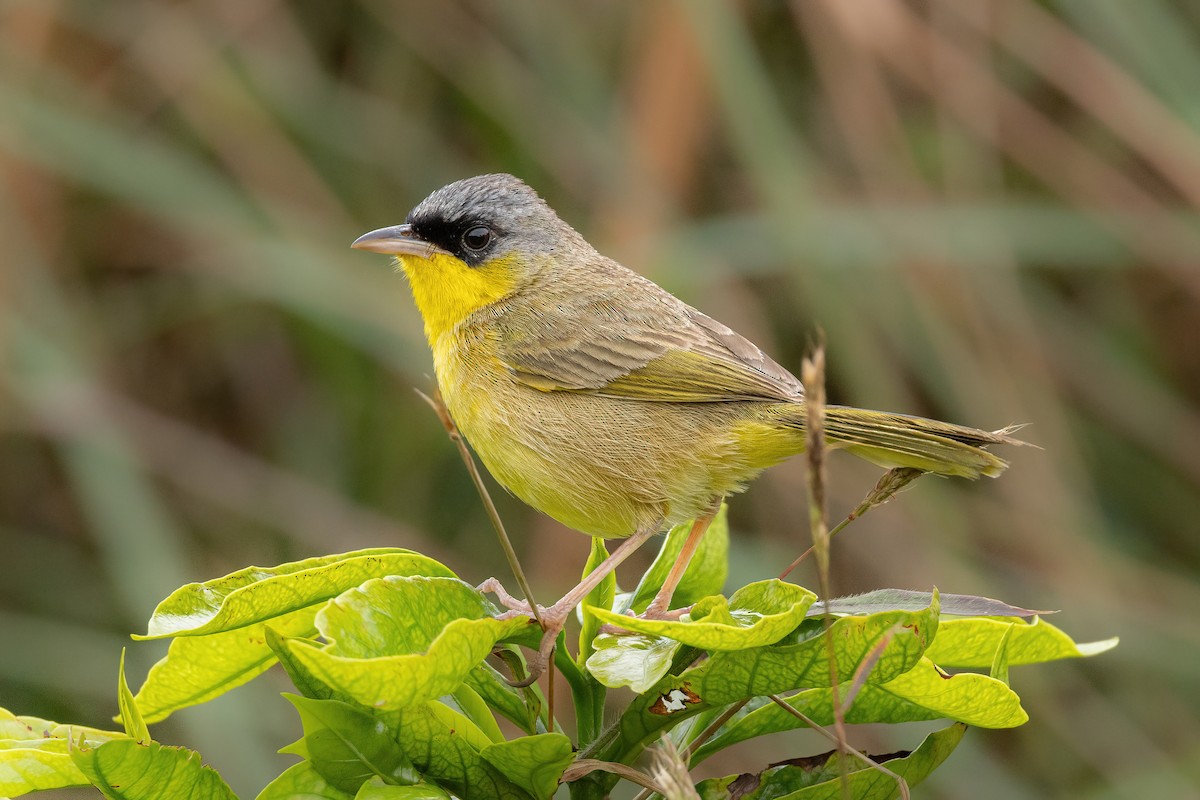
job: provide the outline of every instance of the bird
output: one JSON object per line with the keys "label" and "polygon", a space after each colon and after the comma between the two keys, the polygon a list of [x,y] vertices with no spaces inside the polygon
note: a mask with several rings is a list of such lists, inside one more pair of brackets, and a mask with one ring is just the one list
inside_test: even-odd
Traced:
{"label": "bird", "polygon": [[[544,634],[531,675],[544,665],[568,616],[595,586],[641,544],[669,526],[692,522],[681,552],[645,617],[667,618],[672,592],[724,499],[743,490],[763,470],[805,450],[805,392],[800,380],[744,337],[639,274],[601,254],[524,182],[510,174],[487,174],[456,181],[432,192],[409,212],[404,223],[370,231],[353,241],[352,248],[394,256],[408,281],[431,350],[437,384],[450,416],[495,480],[522,501],[568,527],[594,537],[623,540],[600,566],[551,607],[539,608]],[[969,478],[1000,475],[1008,464],[986,446],[1019,444],[1008,428],[993,432],[908,415],[832,405],[825,409],[827,447],[843,449],[883,467],[906,467],[940,475]],[[509,596],[494,579],[483,584],[515,613],[529,613],[528,604]]]}

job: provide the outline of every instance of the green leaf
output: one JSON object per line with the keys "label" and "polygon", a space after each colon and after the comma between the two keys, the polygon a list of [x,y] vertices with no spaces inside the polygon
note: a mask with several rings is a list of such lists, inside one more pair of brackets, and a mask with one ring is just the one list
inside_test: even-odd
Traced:
{"label": "green leaf", "polygon": [[339,790],[334,787],[320,775],[310,762],[304,761],[289,768],[272,781],[257,795],[256,800],[354,800],[355,796]]}
{"label": "green leaf", "polygon": [[370,777],[379,777],[388,784],[409,785],[416,783],[420,777],[411,763],[396,746],[392,735],[385,724],[365,709],[335,700],[317,700],[285,693],[285,698],[296,707],[300,715],[305,735],[300,741],[282,751],[302,756],[308,760],[316,771],[334,788],[352,794]]}
{"label": "green leaf", "polygon": [[306,668],[292,653],[289,643],[294,640],[310,641],[307,637],[286,637],[275,631],[273,627],[269,626],[265,629],[265,638],[274,655],[287,673],[297,691],[305,697],[322,700],[333,699],[348,701],[353,700],[348,695],[339,692],[323,683]]}
{"label": "green leaf", "polygon": [[451,800],[451,795],[443,789],[434,785],[424,782],[407,786],[397,786],[387,784],[376,778],[368,781],[361,786],[353,800]]}
{"label": "green leaf", "polygon": [[[459,710],[467,716],[473,722],[494,742],[504,741],[504,737],[490,708],[480,695],[465,681],[453,693],[452,697]],[[474,674],[476,670],[472,670],[469,674]]]}
{"label": "green leaf", "polygon": [[637,633],[667,637],[691,646],[711,651],[738,651],[774,643],[795,629],[804,620],[806,610],[816,598],[813,593],[801,587],[774,579],[749,584],[738,590],[727,600],[719,595],[706,597],[694,605],[686,621],[646,620],[619,614],[603,609],[594,609],[593,613],[603,621]]}
{"label": "green leaf", "polygon": [[[840,775],[842,758],[846,758],[848,795],[856,800],[887,800],[899,796],[899,787],[895,778],[866,765],[856,757],[832,753],[827,756],[802,759],[802,764],[773,767],[754,777],[758,782],[750,792],[739,789],[736,797],[742,800],[839,800],[844,796]],[[953,752],[965,733],[966,725],[956,724],[928,735],[917,750],[904,757],[885,760],[882,764],[890,771],[904,778],[910,787],[919,784]],[[702,781],[696,788],[702,800],[729,800],[735,796],[729,786],[737,779],[741,788],[749,782],[744,774],[727,777]]]}
{"label": "green leaf", "polygon": [[[864,614],[895,610],[917,611],[930,605],[931,593],[897,589],[880,589],[866,593],[833,599],[829,603],[830,613],[839,615],[848,614]],[[953,594],[939,594],[941,615],[972,616],[1029,617],[1050,612],[1025,609],[985,597]],[[809,610],[809,617],[825,613],[825,603],[818,601]]]}
{"label": "green leaf", "polygon": [[453,573],[441,564],[425,556],[399,548],[376,548],[288,563],[271,568],[250,567],[208,582],[189,584],[175,591],[158,606],[152,616],[145,636],[134,638],[151,639],[173,636],[209,634],[237,628],[272,619],[330,599],[369,579],[390,575],[423,575],[453,577]]}
{"label": "green leaf", "polygon": [[0,797],[14,797],[36,791],[90,784],[89,778],[74,765],[65,742],[44,744],[32,743],[19,747],[9,740],[0,740]]}
{"label": "green leaf", "polygon": [[[973,672],[949,676],[942,673],[925,657],[912,669],[883,684],[866,683],[845,716],[845,721],[852,724],[913,722],[945,718],[983,728],[1007,728],[1019,726],[1028,720],[1016,694],[1000,681]],[[695,765],[717,752],[740,742],[767,734],[807,727],[803,722],[773,703],[768,703],[728,724],[695,752],[691,763]],[[832,691],[827,688],[805,690],[783,700],[819,725],[831,725],[833,721]]]}
{"label": "green leaf", "polygon": [[284,642],[292,661],[308,676],[366,707],[393,710],[454,692],[474,668],[481,664],[498,641],[521,634],[530,627],[526,618],[498,620],[486,615],[490,609],[480,593],[456,579],[388,577],[369,581],[344,593],[317,615],[316,626],[330,643],[324,646],[302,639],[289,639]]}
{"label": "green leaf", "polygon": [[251,680],[275,664],[276,656],[268,642],[268,627],[279,635],[305,637],[317,634],[312,621],[320,605],[314,605],[262,622],[209,635],[178,637],[171,642],[166,656],[152,667],[136,697],[138,705],[148,722],[161,721],[180,709],[206,702]]}
{"label": "green leaf", "polygon": [[1060,659],[1093,656],[1111,649],[1118,644],[1117,638],[1077,645],[1067,634],[1038,617],[1026,623],[1007,619],[1000,620],[980,618],[943,621],[938,634],[927,655],[936,663],[949,667],[989,669],[992,665],[999,647],[1006,636],[1010,637],[1006,646],[1008,664],[1012,666],[1039,663]]}
{"label": "green leaf", "polygon": [[1009,684],[1009,668],[1008,647],[1015,626],[1010,624],[995,651],[992,663],[989,669],[989,676],[1007,685]]}
{"label": "green leaf", "polygon": [[328,643],[331,654],[359,658],[424,652],[449,624],[462,620],[480,620],[491,617],[493,609],[484,596],[473,587],[455,578],[411,576],[389,576],[366,581],[347,590],[326,604],[316,617],[316,626]]}
{"label": "green leaf", "polygon": [[[722,593],[728,572],[729,531],[726,504],[722,505],[702,539],[672,597],[672,608],[680,608],[693,604],[701,598]],[[690,521],[673,527],[668,533],[658,554],[634,591],[628,607],[638,613],[643,612],[662,586],[680,552],[694,521]],[[610,603],[590,603],[606,609],[612,607]]]}
{"label": "green leaf", "polygon": [[90,780],[75,764],[69,753],[74,746],[97,747],[107,742],[127,739],[126,734],[78,726],[63,725],[36,717],[18,716],[0,707],[0,797],[16,797],[30,792],[90,784]]}
{"label": "green leaf", "polygon": [[519,690],[508,685],[497,670],[485,662],[469,672],[464,683],[474,689],[493,711],[500,714],[520,728],[524,732],[531,735],[536,729],[538,706],[529,704],[526,690]]}
{"label": "green leaf", "polygon": [[562,774],[574,759],[574,752],[570,740],[564,735],[557,733],[546,733],[491,745],[482,751],[481,756],[499,770],[514,783],[527,791],[538,800],[548,800],[556,791]]}
{"label": "green leaf", "polygon": [[106,743],[94,749],[76,748],[71,751],[71,759],[105,797],[115,800],[236,800],[236,796],[213,769],[202,764],[199,754],[184,748],[163,746],[156,743],[138,744],[129,738]]}
{"label": "green leaf", "polygon": [[595,679],[608,688],[627,686],[636,693],[640,694],[655,684],[669,672],[675,654],[682,645],[677,641],[663,637],[638,634],[621,635],[601,634],[594,639],[594,651],[586,663],[587,670]]}
{"label": "green leaf", "polygon": [[[587,753],[602,760],[627,762],[648,742],[657,737],[659,733],[700,712],[758,696],[781,693],[804,687],[829,687],[831,675],[826,644],[818,624],[812,637],[794,644],[779,644],[742,651],[718,651],[696,666],[676,675],[668,675],[649,691],[636,698],[618,720],[615,736],[597,753]],[[887,682],[915,667],[938,628],[937,595],[935,591],[931,607],[917,613],[898,611],[838,618],[831,626],[838,675],[842,682],[850,680],[858,665],[886,637],[891,637],[866,680],[867,685]]]}
{"label": "green leaf", "polygon": [[[704,699],[711,704],[721,705],[749,697],[778,693],[800,687],[824,687],[830,685],[830,671],[826,641],[822,631],[817,630],[812,637],[798,643],[731,652],[715,652],[699,667],[682,673],[683,682],[694,675],[701,680],[692,682]],[[867,678],[867,683],[880,683],[890,680],[915,666],[938,630],[937,596],[935,592],[931,607],[919,612],[892,611],[862,616],[849,616],[836,619],[831,626],[835,650],[836,673],[841,681],[849,680],[861,662],[886,635],[894,634]]]}
{"label": "green leaf", "polygon": [[118,690],[119,718],[126,734],[140,744],[151,742],[151,737],[146,723],[128,686],[125,674],[125,661],[126,649],[122,648],[119,666]]}
{"label": "green leaf", "polygon": [[[590,606],[608,609],[612,608],[616,592],[616,576],[614,571],[608,574],[601,583],[586,596],[580,606],[581,626],[577,662],[581,665],[585,663],[593,651],[593,642],[603,622],[590,612]],[[589,575],[609,556],[603,538],[593,537],[589,557],[583,571],[583,578]]]}
{"label": "green leaf", "polygon": [[388,723],[398,743],[420,773],[462,798],[486,798],[497,800],[529,800],[530,795],[510,780],[481,756],[481,752],[494,744],[472,722],[463,715],[436,701],[426,701],[381,716]]}
{"label": "green leaf", "polygon": [[520,631],[527,623],[524,619],[497,620],[489,618],[478,620],[459,619],[447,625],[442,634],[433,641],[426,653],[362,658],[338,656],[306,640],[292,639],[286,641],[286,645],[295,661],[310,675],[337,692],[363,705],[374,708],[394,710],[451,693],[465,680],[470,671],[483,661],[497,642]]}

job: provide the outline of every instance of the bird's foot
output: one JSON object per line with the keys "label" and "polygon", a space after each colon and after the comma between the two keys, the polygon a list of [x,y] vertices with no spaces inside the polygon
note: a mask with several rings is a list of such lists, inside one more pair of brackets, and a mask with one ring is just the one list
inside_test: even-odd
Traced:
{"label": "bird's foot", "polygon": [[536,617],[529,602],[514,597],[507,592],[497,579],[489,578],[477,587],[478,591],[495,595],[500,604],[509,609],[496,617],[501,620],[517,618],[521,616],[528,617],[531,621],[540,620],[544,632],[537,651],[527,662],[528,675],[520,681],[507,681],[514,687],[523,687],[531,685],[545,670],[552,656],[557,638],[565,626],[568,619],[576,604],[566,597],[550,607],[538,605]]}
{"label": "bird's foot", "polygon": [[[627,611],[628,616],[638,619],[660,621],[677,621],[684,615],[690,612],[691,606],[670,610],[656,608],[653,602],[643,614],[635,614]],[[615,635],[629,635],[634,632],[614,624],[606,624],[600,627],[600,632]]]}

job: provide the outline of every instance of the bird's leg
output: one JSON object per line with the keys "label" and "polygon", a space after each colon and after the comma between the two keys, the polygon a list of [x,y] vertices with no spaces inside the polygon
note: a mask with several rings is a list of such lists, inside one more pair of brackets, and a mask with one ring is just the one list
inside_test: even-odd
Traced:
{"label": "bird's leg", "polygon": [[[531,685],[547,667],[558,635],[563,629],[570,615],[583,599],[643,543],[657,532],[660,526],[656,524],[638,531],[625,540],[602,562],[577,585],[550,607],[538,606],[544,633],[537,653],[528,663],[529,674],[527,678],[511,685],[518,687]],[[496,579],[490,578],[478,587],[480,591],[494,593],[503,605],[511,610],[501,617],[512,617],[514,613],[529,614],[531,610],[528,603],[513,597],[506,592]]]}
{"label": "bird's leg", "polygon": [[696,518],[688,535],[675,561],[662,586],[640,618],[646,619],[676,619],[680,614],[669,611],[672,596],[683,576],[703,537],[721,507],[719,501],[702,516]]}

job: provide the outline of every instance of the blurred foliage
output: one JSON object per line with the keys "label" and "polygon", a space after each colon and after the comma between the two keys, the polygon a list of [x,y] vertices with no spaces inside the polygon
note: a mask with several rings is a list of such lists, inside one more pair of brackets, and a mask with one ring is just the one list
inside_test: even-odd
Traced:
{"label": "blurred foliage", "polygon": [[[1032,722],[1015,732],[969,734],[951,763],[923,789],[927,797],[1188,797],[1200,793],[1200,525],[1200,11],[1168,0],[986,0],[606,3],[362,2],[7,0],[0,10],[0,697],[8,708],[105,727],[120,644],[172,587],[244,566],[386,543],[419,549],[480,580],[504,564],[456,454],[412,388],[429,386],[430,361],[402,278],[347,245],[360,232],[399,221],[429,191],[456,178],[498,169],[521,175],[604,252],[639,270],[795,367],[819,326],[828,342],[831,400],[993,427],[1021,421],[1040,450],[1013,451],[1010,473],[981,485],[925,479],[833,547],[838,593],[889,585],[998,596],[1031,607],[1068,609],[1061,622],[1086,639],[1119,634],[1126,645],[1106,659],[1019,676]],[[269,750],[291,718],[259,700],[269,681],[180,719],[159,737],[199,748],[238,789],[260,784],[282,764]],[[776,467],[731,506],[736,583],[776,574],[803,546],[802,465]],[[588,542],[506,498],[497,498],[537,587],[547,596],[565,588],[587,557]],[[867,464],[834,460],[832,513],[852,507],[877,476]],[[826,749],[791,733],[775,741],[781,759]],[[699,777],[739,770],[738,759],[704,764]],[[258,749],[219,734],[239,724]]]}

